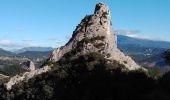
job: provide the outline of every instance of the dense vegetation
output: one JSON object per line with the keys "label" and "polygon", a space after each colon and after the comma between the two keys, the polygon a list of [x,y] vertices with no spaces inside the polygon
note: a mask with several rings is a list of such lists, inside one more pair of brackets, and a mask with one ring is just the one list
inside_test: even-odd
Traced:
{"label": "dense vegetation", "polygon": [[164,52],[163,55],[164,58],[166,62],[170,65],[170,50],[168,50]]}
{"label": "dense vegetation", "polygon": [[23,68],[18,64],[14,65],[8,65],[7,67],[7,65],[2,69],[0,69],[0,73],[1,73],[8,76],[14,76],[18,74],[21,74],[27,71],[28,70],[26,70]]}
{"label": "dense vegetation", "polygon": [[12,90],[8,91],[2,85],[0,91],[0,100],[100,100],[156,100],[170,100],[170,73],[165,74],[162,78],[156,80],[150,77],[144,72],[140,70],[136,71],[129,72],[125,71],[124,66],[115,61],[109,63],[104,57],[99,54],[95,53],[89,53],[91,54],[84,55],[74,59],[70,59],[66,56],[57,63],[52,66],[53,70],[47,73],[40,75],[36,76],[35,78],[31,79],[27,82],[23,82],[14,86]]}
{"label": "dense vegetation", "polygon": [[8,75],[9,76],[13,76],[17,74],[20,74],[26,71],[26,70],[22,68],[20,64],[19,65],[20,61],[18,60],[1,60],[0,58],[0,74]]}

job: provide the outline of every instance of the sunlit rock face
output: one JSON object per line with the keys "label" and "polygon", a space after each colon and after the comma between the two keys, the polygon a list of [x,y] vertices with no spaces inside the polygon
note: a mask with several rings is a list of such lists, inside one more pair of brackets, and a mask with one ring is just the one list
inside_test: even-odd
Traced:
{"label": "sunlit rock face", "polygon": [[104,55],[104,57],[110,60],[115,60],[122,64],[124,64],[129,70],[133,70],[141,68],[138,64],[137,64],[129,57],[124,55],[117,47],[117,41],[116,36],[113,32],[112,27],[111,17],[110,12],[108,6],[102,3],[98,3],[95,8],[94,14],[86,16],[85,17],[76,28],[71,38],[65,46],[58,48],[57,49],[53,51],[49,60],[49,61],[54,62],[56,62],[60,60],[63,56],[63,55],[72,50],[76,50],[74,56],[76,56],[87,53],[92,52],[98,52],[103,55]]}
{"label": "sunlit rock face", "polygon": [[33,70],[29,71],[31,72],[25,72],[23,75],[19,76],[21,75],[16,75],[10,78],[10,80],[6,83],[5,84],[6,89],[9,90],[13,87],[12,86],[16,84],[25,80],[26,81],[32,78],[37,75],[47,72],[51,69],[49,66],[44,66],[44,67],[39,69]]}

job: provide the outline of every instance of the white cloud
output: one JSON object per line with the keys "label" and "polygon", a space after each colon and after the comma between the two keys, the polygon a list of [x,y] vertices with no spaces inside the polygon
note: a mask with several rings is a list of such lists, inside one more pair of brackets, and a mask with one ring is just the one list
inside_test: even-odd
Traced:
{"label": "white cloud", "polygon": [[135,37],[134,38],[140,37],[136,34],[130,34],[125,36],[131,37]]}
{"label": "white cloud", "polygon": [[10,46],[14,44],[12,41],[8,40],[0,40],[0,46]]}
{"label": "white cloud", "polygon": [[137,34],[141,32],[138,30],[132,30],[120,29],[116,29],[115,31],[114,29],[114,33],[118,35],[131,35],[132,36]]}
{"label": "white cloud", "polygon": [[143,36],[139,35],[127,35],[127,36],[136,38],[149,40],[156,40],[165,41],[161,39],[159,37],[151,36],[147,36],[141,35]]}
{"label": "white cloud", "polygon": [[142,39],[153,40],[162,40],[158,37],[152,36],[142,34],[138,34],[142,31],[137,30],[133,30],[119,29],[115,29],[113,32],[118,35],[124,35],[130,37]]}
{"label": "white cloud", "polygon": [[3,40],[0,40],[0,47],[6,49],[16,49],[25,47],[34,46],[32,44],[26,43],[20,43],[14,42],[10,40],[5,39],[1,39]]}

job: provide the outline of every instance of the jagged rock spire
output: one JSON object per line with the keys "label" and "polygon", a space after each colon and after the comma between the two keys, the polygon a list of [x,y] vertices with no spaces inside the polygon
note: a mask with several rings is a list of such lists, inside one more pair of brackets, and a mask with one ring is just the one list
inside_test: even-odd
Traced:
{"label": "jagged rock spire", "polygon": [[107,15],[110,15],[110,12],[108,6],[102,3],[98,3],[98,5],[97,3],[95,9],[94,14],[96,14],[100,16],[101,16],[105,13],[107,13]]}
{"label": "jagged rock spire", "polygon": [[75,50],[76,51],[74,55],[74,56],[78,56],[86,53],[93,52],[97,52],[101,54],[106,58],[111,60],[115,60],[123,64],[130,70],[134,70],[140,68],[142,68],[137,64],[129,57],[124,55],[117,47],[116,35],[113,33],[112,29],[112,25],[111,21],[110,12],[108,6],[102,3],[98,3],[95,8],[94,14],[90,15],[85,17],[77,27],[73,33],[72,37],[66,45],[55,50],[53,52],[49,60],[53,62],[56,62],[60,60],[63,56],[65,54],[73,50]]}

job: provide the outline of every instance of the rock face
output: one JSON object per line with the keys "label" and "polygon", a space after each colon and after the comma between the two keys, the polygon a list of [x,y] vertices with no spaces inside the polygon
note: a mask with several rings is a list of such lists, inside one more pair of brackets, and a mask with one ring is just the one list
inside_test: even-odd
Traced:
{"label": "rock face", "polygon": [[98,52],[103,55],[105,56],[105,58],[118,61],[120,64],[124,64],[129,70],[135,70],[141,68],[138,64],[137,64],[129,57],[124,55],[117,47],[117,38],[115,34],[113,33],[112,29],[112,25],[110,13],[108,6],[104,5],[106,4],[98,3],[96,6],[94,13],[94,14],[87,16],[83,19],[79,25],[78,25],[73,33],[72,37],[66,45],[57,49],[53,51],[49,60],[49,61],[54,62],[56,62],[60,60],[64,55],[65,54],[71,51],[73,51],[75,56],[76,56],[90,52]]}
{"label": "rock face", "polygon": [[30,61],[32,60],[28,60],[26,61],[21,64],[22,68],[23,68],[30,71],[35,70],[35,67],[34,62]]}
{"label": "rock face", "polygon": [[27,80],[34,77],[34,76],[47,72],[51,69],[49,66],[43,66],[45,67],[35,70],[33,70],[29,72],[25,72],[22,76],[18,75],[11,77],[9,81],[6,83],[5,84],[7,90],[9,90],[13,87],[12,86],[24,80]]}

